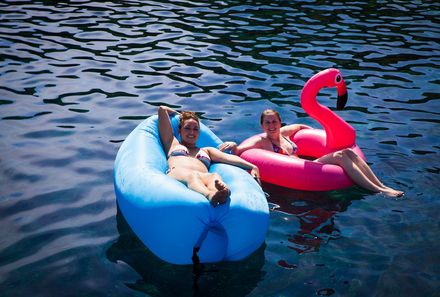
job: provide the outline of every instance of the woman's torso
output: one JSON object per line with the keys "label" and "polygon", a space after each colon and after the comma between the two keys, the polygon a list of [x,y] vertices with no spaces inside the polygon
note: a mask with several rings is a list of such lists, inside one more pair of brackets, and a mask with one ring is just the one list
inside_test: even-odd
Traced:
{"label": "woman's torso", "polygon": [[280,135],[279,140],[278,142],[273,141],[268,137],[266,136],[262,137],[262,148],[277,153],[289,156],[297,156],[297,147],[295,143],[286,136],[282,135]]}
{"label": "woman's torso", "polygon": [[170,168],[179,168],[185,170],[191,170],[206,173],[204,172],[208,172],[211,161],[208,151],[206,149],[196,148],[198,147],[189,149],[182,145],[178,144],[170,148],[168,156],[168,163]]}

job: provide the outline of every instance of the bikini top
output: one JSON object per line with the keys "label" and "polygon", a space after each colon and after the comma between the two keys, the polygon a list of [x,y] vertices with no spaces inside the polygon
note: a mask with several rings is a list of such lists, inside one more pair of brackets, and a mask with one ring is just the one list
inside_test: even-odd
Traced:
{"label": "bikini top", "polygon": [[278,153],[289,156],[292,155],[296,155],[298,148],[296,144],[288,138],[284,136],[283,137],[292,147],[292,152],[290,155],[288,151],[279,146],[275,144],[270,140],[272,144],[273,151],[276,153]]}
{"label": "bikini top", "polygon": [[[205,150],[201,149],[200,148],[198,152],[195,157],[195,158],[199,160],[208,168],[209,168],[211,163],[211,159],[209,155]],[[177,145],[174,150],[170,152],[168,157],[183,156],[190,156],[188,148],[182,145]]]}

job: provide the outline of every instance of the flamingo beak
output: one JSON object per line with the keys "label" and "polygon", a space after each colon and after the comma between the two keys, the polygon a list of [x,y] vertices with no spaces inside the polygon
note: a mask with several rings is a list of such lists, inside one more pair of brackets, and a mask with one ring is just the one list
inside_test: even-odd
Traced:
{"label": "flamingo beak", "polygon": [[342,83],[338,86],[337,87],[338,94],[337,103],[337,107],[336,105],[337,110],[342,110],[345,106],[347,102],[348,98],[346,86],[344,82],[342,80]]}

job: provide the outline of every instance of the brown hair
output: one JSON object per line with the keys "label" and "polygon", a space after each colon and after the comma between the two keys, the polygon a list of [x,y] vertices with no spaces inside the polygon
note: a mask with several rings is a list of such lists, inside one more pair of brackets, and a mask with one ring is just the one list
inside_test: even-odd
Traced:
{"label": "brown hair", "polygon": [[192,119],[196,120],[199,125],[200,125],[198,116],[197,116],[195,112],[189,111],[183,111],[180,116],[179,123],[179,129],[181,128],[186,120]]}
{"label": "brown hair", "polygon": [[264,117],[269,114],[274,113],[277,117],[281,124],[281,118],[279,112],[275,111],[277,110],[271,109],[266,109],[261,113],[260,120],[260,124],[263,124]]}

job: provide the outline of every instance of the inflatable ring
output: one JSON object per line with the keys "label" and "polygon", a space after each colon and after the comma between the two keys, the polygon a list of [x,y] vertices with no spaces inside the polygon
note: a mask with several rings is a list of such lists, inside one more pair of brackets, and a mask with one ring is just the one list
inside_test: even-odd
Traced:
{"label": "inflatable ring", "polygon": [[[226,203],[214,208],[204,196],[189,189],[183,184],[164,174],[168,168],[167,160],[160,141],[157,125],[157,116],[152,116],[141,123],[130,133],[121,146],[116,157],[114,169],[114,185],[118,205],[124,217],[134,232],[145,245],[159,258],[173,264],[191,264],[195,255],[201,263],[241,260],[257,250],[264,241],[269,221],[269,209],[264,193],[249,173],[238,167],[217,163],[212,164],[209,171],[218,173],[231,190],[231,194]],[[197,143],[199,147],[211,146],[216,148],[222,141],[204,125],[200,122],[200,135]],[[177,136],[178,117],[172,119],[173,128]]]}
{"label": "inflatable ring", "polygon": [[[365,159],[364,155],[360,149],[355,143],[356,134],[354,128],[328,108],[318,103],[316,97],[320,89],[324,87],[336,87],[338,91],[338,98],[337,109],[342,109],[347,101],[347,93],[345,83],[338,69],[326,69],[313,76],[305,85],[301,93],[301,104],[306,113],[319,122],[325,129],[302,129],[290,137],[298,146],[298,154],[302,158],[291,157],[261,149],[250,149],[241,154],[242,158],[258,166],[262,180],[266,182],[284,187],[301,190],[320,191],[336,190],[352,186],[353,182],[340,166],[315,162],[311,160],[336,151],[349,148],[362,158]],[[256,137],[260,137],[264,134],[259,134],[247,139],[244,143]]]}

